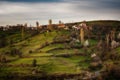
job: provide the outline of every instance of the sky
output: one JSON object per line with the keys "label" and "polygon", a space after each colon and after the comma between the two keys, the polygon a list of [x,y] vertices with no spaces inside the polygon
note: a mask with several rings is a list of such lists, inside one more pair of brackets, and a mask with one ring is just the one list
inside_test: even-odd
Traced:
{"label": "sky", "polygon": [[58,23],[59,21],[60,20],[65,23],[70,22],[77,22],[87,20],[85,21],[96,20],[120,20],[120,0],[0,0],[0,24],[1,26],[10,25],[21,24],[28,23],[28,25],[33,25],[34,27],[37,20],[41,25],[46,24],[48,24],[48,20],[51,19],[52,19],[53,23]]}

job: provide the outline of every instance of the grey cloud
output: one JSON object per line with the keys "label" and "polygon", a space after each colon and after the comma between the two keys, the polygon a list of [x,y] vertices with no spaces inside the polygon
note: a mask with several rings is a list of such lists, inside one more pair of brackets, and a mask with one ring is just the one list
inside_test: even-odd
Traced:
{"label": "grey cloud", "polygon": [[12,24],[28,22],[32,24],[36,21],[40,20],[39,21],[44,24],[47,24],[47,20],[51,18],[52,19],[57,23],[60,20],[62,20],[66,22],[73,21],[87,20],[100,19],[111,19],[120,20],[120,14],[119,16],[120,11],[119,7],[120,7],[118,4],[120,3],[120,1],[116,0],[61,0],[61,2],[43,3],[38,3],[40,2],[34,3],[22,3],[16,2],[0,2],[0,25]]}
{"label": "grey cloud", "polygon": [[64,0],[65,2],[73,4],[77,4],[75,3],[79,4],[80,7],[84,7],[93,8],[99,8],[112,9],[116,9],[120,10],[120,0]]}

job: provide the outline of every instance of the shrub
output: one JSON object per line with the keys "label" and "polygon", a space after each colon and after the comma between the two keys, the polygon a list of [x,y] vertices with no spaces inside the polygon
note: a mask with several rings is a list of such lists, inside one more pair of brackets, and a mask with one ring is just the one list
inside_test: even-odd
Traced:
{"label": "shrub", "polygon": [[90,64],[89,69],[93,71],[96,70],[98,70],[102,68],[102,64],[96,63],[98,62],[94,62]]}
{"label": "shrub", "polygon": [[35,59],[33,59],[32,64],[33,67],[36,67],[37,65],[37,60]]}
{"label": "shrub", "polygon": [[32,53],[34,51],[30,50],[29,49],[29,53]]}
{"label": "shrub", "polygon": [[6,63],[7,61],[6,57],[4,56],[2,56],[0,61],[3,63]]}
{"label": "shrub", "polygon": [[14,56],[17,55],[20,57],[22,57],[22,53],[19,49],[13,48],[12,50],[11,48],[10,55]]}

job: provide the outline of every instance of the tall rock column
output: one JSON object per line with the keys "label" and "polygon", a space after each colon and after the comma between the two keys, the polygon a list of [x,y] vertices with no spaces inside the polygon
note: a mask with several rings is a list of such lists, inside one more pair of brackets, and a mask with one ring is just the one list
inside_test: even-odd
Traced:
{"label": "tall rock column", "polygon": [[80,30],[80,39],[82,45],[84,42],[84,29],[82,27]]}
{"label": "tall rock column", "polygon": [[111,41],[115,39],[115,31],[113,30],[112,29],[110,37]]}
{"label": "tall rock column", "polygon": [[39,22],[37,20],[36,25],[38,31],[39,28]]}
{"label": "tall rock column", "polygon": [[106,34],[106,41],[107,47],[109,47],[109,43],[110,39],[109,38],[109,34]]}
{"label": "tall rock column", "polygon": [[49,31],[50,30],[54,29],[53,28],[52,24],[52,20],[50,18],[48,26]]}

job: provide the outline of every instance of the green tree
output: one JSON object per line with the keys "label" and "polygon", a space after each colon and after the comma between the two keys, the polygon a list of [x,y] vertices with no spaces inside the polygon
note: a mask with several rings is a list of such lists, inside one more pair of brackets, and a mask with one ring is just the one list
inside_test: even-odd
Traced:
{"label": "green tree", "polygon": [[36,67],[37,65],[37,60],[35,59],[33,59],[32,64],[33,67]]}

